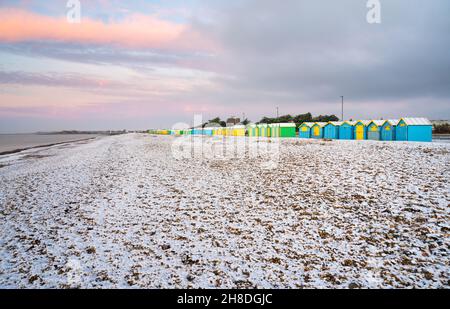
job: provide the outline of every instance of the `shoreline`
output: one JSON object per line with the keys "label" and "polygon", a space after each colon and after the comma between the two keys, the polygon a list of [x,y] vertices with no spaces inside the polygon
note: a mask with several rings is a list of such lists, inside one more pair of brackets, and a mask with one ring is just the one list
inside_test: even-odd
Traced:
{"label": "shoreline", "polygon": [[75,142],[85,141],[94,139],[98,137],[99,136],[95,136],[95,137],[86,138],[73,140],[61,142],[54,143],[41,145],[33,146],[11,150],[0,152],[0,157],[2,156],[14,154],[22,152],[28,150],[42,148],[65,144]]}

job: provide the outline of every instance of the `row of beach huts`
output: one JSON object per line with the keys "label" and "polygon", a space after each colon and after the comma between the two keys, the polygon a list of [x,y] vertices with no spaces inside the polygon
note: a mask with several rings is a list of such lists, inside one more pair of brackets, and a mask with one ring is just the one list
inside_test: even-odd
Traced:
{"label": "row of beach huts", "polygon": [[196,135],[219,136],[238,136],[261,137],[296,137],[303,138],[324,139],[363,140],[402,141],[413,141],[432,142],[432,124],[427,118],[402,118],[400,119],[378,120],[339,121],[321,122],[304,122],[297,128],[294,123],[259,124],[237,125],[226,127],[209,127],[180,130],[151,130],[148,132],[152,134],[173,135]]}

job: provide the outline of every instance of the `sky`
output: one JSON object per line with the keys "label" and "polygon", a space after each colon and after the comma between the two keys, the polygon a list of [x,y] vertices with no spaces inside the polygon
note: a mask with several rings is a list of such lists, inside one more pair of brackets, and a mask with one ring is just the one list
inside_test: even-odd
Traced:
{"label": "sky", "polygon": [[256,122],[263,116],[275,117],[277,106],[280,115],[305,113],[341,115],[341,95],[345,97],[344,119],[381,119],[418,116],[433,119],[450,119],[450,0],[379,0],[381,23],[368,23],[366,17],[369,10],[366,0],[238,0],[193,0],[149,1],[81,0],[80,23],[68,22],[67,0],[0,0],[0,133],[16,133],[63,130],[92,130],[169,128],[180,122],[191,124],[195,114],[200,114],[205,121],[214,117],[245,116]]}

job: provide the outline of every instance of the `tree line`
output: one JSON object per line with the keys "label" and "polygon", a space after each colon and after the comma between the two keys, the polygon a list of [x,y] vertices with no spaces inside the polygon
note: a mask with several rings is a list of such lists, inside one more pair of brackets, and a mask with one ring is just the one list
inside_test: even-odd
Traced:
{"label": "tree line", "polygon": [[433,127],[433,133],[436,134],[450,134],[450,124],[448,123],[444,123],[440,124],[434,124]]}
{"label": "tree line", "polygon": [[[335,115],[321,115],[313,117],[310,112],[303,114],[299,114],[295,116],[290,115],[290,114],[277,117],[272,117],[274,118],[264,116],[260,121],[256,122],[256,124],[260,124],[265,123],[265,124],[280,123],[294,123],[298,126],[305,122],[322,122],[335,121],[339,121],[339,118]],[[218,124],[225,128],[227,122],[218,117],[216,117],[203,124],[203,128],[209,124]],[[252,122],[247,118],[240,122],[241,124],[246,125]]]}

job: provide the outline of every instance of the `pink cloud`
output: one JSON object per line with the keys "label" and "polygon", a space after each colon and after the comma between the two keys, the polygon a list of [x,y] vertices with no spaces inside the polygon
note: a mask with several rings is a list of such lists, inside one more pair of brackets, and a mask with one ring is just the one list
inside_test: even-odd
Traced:
{"label": "pink cloud", "polygon": [[0,9],[0,41],[7,42],[37,41],[42,40],[65,42],[88,43],[94,44],[119,46],[129,48],[149,48],[195,50],[215,50],[214,44],[192,30],[189,26],[166,21],[150,15],[134,14],[121,21],[112,21],[107,23],[82,17],[81,23],[68,23],[65,17],[55,17],[45,16],[19,9]]}

